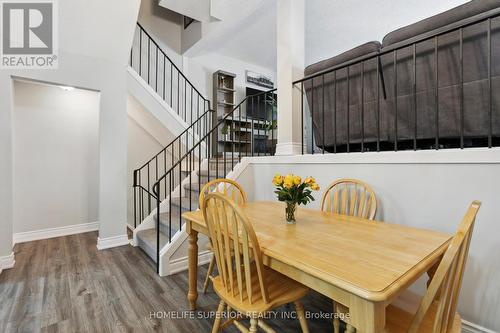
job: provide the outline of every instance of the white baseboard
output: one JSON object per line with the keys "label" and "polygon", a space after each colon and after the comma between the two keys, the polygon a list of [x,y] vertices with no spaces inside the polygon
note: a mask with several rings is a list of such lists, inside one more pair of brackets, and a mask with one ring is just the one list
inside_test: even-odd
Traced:
{"label": "white baseboard", "polygon": [[14,267],[15,261],[14,253],[13,252],[9,255],[0,257],[0,273],[5,269],[9,269]]}
{"label": "white baseboard", "polygon": [[121,235],[110,237],[104,238],[98,237],[97,246],[98,250],[102,250],[106,249],[120,246],[129,245],[130,243],[127,233],[123,235]]}
{"label": "white baseboard", "polygon": [[[171,260],[169,264],[169,275],[175,274],[184,271],[188,269],[189,267],[188,257],[184,257]],[[198,253],[198,265],[203,265],[209,263],[212,257],[212,252],[207,250],[208,251],[203,251]]]}
{"label": "white baseboard", "polygon": [[462,320],[462,333],[497,333],[492,330],[488,329],[472,323],[465,320]]}
{"label": "white baseboard", "polygon": [[86,223],[66,226],[32,231],[16,233],[13,234],[13,244],[38,240],[71,235],[81,233],[89,232],[98,230],[99,226],[99,222],[93,222],[91,223]]}

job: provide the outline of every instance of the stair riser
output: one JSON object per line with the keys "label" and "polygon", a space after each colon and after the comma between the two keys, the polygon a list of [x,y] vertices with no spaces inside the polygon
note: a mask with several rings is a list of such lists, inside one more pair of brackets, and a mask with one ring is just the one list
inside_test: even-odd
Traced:
{"label": "stair riser", "polygon": [[152,246],[154,246],[154,244],[149,244],[148,242],[144,241],[139,237],[137,237],[138,241],[138,244],[137,244],[156,264],[156,248],[153,249]]}

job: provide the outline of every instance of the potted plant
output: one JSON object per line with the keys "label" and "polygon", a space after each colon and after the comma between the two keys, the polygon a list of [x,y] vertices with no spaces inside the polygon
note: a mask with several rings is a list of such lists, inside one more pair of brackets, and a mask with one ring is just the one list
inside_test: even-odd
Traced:
{"label": "potted plant", "polygon": [[227,123],[225,123],[221,130],[221,134],[223,135],[223,141],[228,141],[229,131],[229,127]]}
{"label": "potted plant", "polygon": [[307,177],[303,182],[300,176],[289,174],[285,176],[278,174],[276,174],[273,179],[272,183],[276,186],[276,190],[274,192],[278,195],[278,200],[286,203],[285,215],[287,223],[294,224],[295,222],[295,214],[296,206],[301,204],[305,205],[314,200],[313,196],[311,195],[312,191],[318,191],[320,188],[313,177]]}
{"label": "potted plant", "polygon": [[277,101],[274,95],[268,95],[266,99],[266,103],[271,107],[267,108],[268,111],[266,117],[266,123],[264,128],[268,132],[268,137],[271,138],[277,139]]}

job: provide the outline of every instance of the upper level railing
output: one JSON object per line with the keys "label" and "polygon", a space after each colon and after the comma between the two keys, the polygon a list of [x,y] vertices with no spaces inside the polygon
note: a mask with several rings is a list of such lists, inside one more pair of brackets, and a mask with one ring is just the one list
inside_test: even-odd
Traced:
{"label": "upper level railing", "polygon": [[378,53],[364,56],[303,78],[292,83],[301,92],[302,122],[302,153],[329,153],[459,148],[500,146],[500,47],[500,9],[495,9],[411,39],[382,48]]}
{"label": "upper level railing", "polygon": [[130,65],[167,104],[187,123],[191,124],[199,118],[205,111],[209,109],[209,100],[204,97],[195,87],[159,45],[157,41],[144,29],[140,23],[137,23],[130,58]]}

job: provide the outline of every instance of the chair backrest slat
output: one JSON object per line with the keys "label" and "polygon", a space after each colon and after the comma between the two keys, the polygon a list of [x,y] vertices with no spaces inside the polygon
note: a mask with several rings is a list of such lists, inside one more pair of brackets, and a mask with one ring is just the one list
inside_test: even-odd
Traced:
{"label": "chair backrest slat", "polygon": [[[321,203],[321,210],[337,214],[354,216],[374,220],[377,208],[377,200],[374,191],[364,182],[354,179],[340,179],[329,185],[329,187],[324,192]],[[332,202],[332,195],[333,197],[333,205]]]}
{"label": "chair backrest slat", "polygon": [[229,198],[238,204],[242,204],[247,202],[247,196],[245,192],[241,186],[236,182],[232,180],[224,178],[220,178],[211,181],[207,183],[201,188],[199,198],[199,207],[201,210],[204,200],[205,196],[209,193],[213,192],[220,193]]}
{"label": "chair backrest slat", "polygon": [[265,303],[269,301],[267,289],[266,278],[260,247],[251,223],[234,201],[220,193],[213,192],[205,195],[202,208],[218,267],[220,267],[220,277],[223,281],[223,285],[227,292],[235,297],[239,296],[242,303],[247,302],[251,305],[255,300],[255,295],[261,295]]}
{"label": "chair backrest slat", "polygon": [[442,259],[429,286],[426,294],[425,294],[408,330],[408,333],[417,333],[423,320],[432,304],[438,301],[438,307],[433,326],[433,333],[445,333],[452,327],[454,319],[464,271],[474,225],[477,213],[481,205],[479,201],[474,201],[470,206],[449,246]]}

